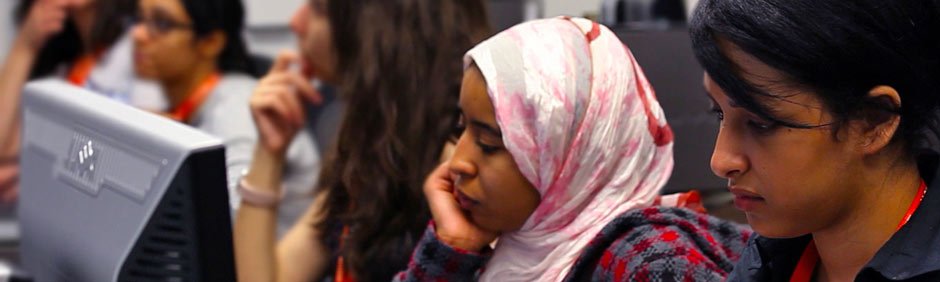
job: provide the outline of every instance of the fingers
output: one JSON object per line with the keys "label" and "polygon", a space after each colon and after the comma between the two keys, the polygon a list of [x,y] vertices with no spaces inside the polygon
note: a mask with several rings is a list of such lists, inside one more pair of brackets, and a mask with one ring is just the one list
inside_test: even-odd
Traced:
{"label": "fingers", "polygon": [[308,80],[298,73],[292,72],[275,72],[270,74],[263,79],[263,84],[271,85],[276,84],[288,86],[298,94],[311,103],[316,104],[320,104],[322,101],[322,97],[320,94]]}
{"label": "fingers", "polygon": [[444,162],[434,169],[428,177],[426,181],[425,186],[426,190],[439,191],[444,191],[450,193],[453,189],[453,178],[450,173],[449,166],[449,162]]}
{"label": "fingers", "polygon": [[[268,84],[260,87],[256,90],[258,97],[261,101],[281,104],[281,108],[285,110],[278,112],[279,116],[296,128],[301,128],[305,120],[305,111],[303,107],[302,101],[298,95],[294,94],[294,88],[288,85],[278,84]],[[270,100],[277,100],[275,101],[267,101]]]}
{"label": "fingers", "polygon": [[259,89],[260,95],[252,99],[252,108],[265,114],[273,118],[278,123],[279,127],[283,127],[287,130],[293,130],[302,126],[303,122],[303,111],[302,106],[295,102],[296,98],[291,98],[297,96],[291,94],[288,88],[281,86],[268,86],[263,89]]}
{"label": "fingers", "polygon": [[15,201],[18,195],[19,177],[19,168],[17,165],[9,164],[0,165],[0,202],[5,203],[11,203]]}
{"label": "fingers", "polygon": [[270,70],[268,75],[282,72],[286,72],[290,71],[291,65],[299,60],[299,56],[295,53],[291,51],[281,51],[275,59]]}
{"label": "fingers", "polygon": [[319,92],[315,89],[308,79],[304,78],[301,74],[295,73],[291,73],[287,75],[291,83],[296,89],[298,93],[311,103],[318,105],[322,102],[322,97]]}

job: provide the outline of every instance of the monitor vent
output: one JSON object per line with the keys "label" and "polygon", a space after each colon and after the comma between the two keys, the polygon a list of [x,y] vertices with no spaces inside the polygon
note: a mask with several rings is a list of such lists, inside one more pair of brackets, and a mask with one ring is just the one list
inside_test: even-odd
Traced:
{"label": "monitor vent", "polygon": [[124,265],[119,281],[151,281],[172,282],[197,281],[198,274],[193,268],[197,263],[195,243],[189,238],[195,238],[189,232],[195,231],[194,220],[188,217],[192,214],[192,207],[184,185],[171,185],[145,229]]}

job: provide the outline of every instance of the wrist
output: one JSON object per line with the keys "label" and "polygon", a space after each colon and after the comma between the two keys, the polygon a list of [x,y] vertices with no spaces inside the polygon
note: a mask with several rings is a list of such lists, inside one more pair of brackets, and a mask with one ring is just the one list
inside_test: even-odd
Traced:
{"label": "wrist", "polygon": [[455,249],[477,253],[481,252],[489,243],[482,243],[472,239],[457,237],[459,236],[451,236],[446,234],[442,234],[439,230],[436,230],[435,233],[439,241],[450,247]]}
{"label": "wrist", "polygon": [[281,194],[280,187],[284,163],[285,162],[283,156],[278,154],[267,151],[260,146],[257,146],[254,153],[251,164],[246,172],[244,172],[240,181],[244,181],[251,186],[260,192],[267,192],[275,194]]}
{"label": "wrist", "polygon": [[248,172],[247,170],[242,173],[242,177],[238,180],[237,187],[237,191],[241,199],[241,203],[262,208],[277,208],[284,195],[283,195],[282,191],[274,186],[270,186],[276,188],[262,188],[253,184],[246,178]]}
{"label": "wrist", "polygon": [[10,51],[11,54],[15,54],[17,57],[24,58],[33,59],[37,56],[41,49],[43,44],[35,44],[32,39],[22,35],[24,32],[20,31],[21,35],[16,37],[12,43]]}

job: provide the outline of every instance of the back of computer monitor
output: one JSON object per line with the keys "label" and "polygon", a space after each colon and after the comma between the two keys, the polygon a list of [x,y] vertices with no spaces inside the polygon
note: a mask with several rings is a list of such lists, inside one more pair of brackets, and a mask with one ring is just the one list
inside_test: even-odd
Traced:
{"label": "back of computer monitor", "polygon": [[219,140],[181,124],[114,102],[85,90],[56,81],[42,81],[28,84],[24,91],[23,129],[21,163],[21,189],[18,210],[21,233],[20,253],[23,267],[39,281],[235,281],[234,261],[223,146]]}

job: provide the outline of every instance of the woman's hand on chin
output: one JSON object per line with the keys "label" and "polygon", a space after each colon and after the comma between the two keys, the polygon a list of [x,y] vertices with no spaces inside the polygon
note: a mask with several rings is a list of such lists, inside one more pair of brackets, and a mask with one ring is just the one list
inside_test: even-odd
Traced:
{"label": "woman's hand on chin", "polygon": [[428,177],[425,183],[424,190],[436,227],[435,231],[439,240],[452,247],[475,252],[483,249],[497,238],[497,233],[483,229],[471,221],[467,214],[461,208],[455,196],[454,178],[448,168],[449,163],[445,162],[437,167]]}

